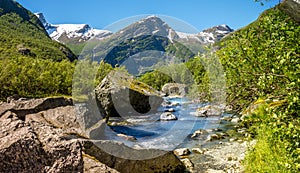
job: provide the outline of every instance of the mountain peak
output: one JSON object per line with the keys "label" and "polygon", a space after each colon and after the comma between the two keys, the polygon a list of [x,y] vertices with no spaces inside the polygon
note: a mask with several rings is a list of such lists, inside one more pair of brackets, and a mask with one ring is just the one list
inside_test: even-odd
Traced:
{"label": "mountain peak", "polygon": [[158,16],[154,15],[150,15],[145,18],[143,19],[160,19]]}
{"label": "mountain peak", "polygon": [[116,33],[117,35],[123,38],[132,38],[137,37],[143,35],[154,35],[158,36],[165,37],[169,38],[172,43],[172,40],[178,38],[178,36],[176,33],[168,24],[158,17],[154,15],[150,15],[128,26],[121,30]]}

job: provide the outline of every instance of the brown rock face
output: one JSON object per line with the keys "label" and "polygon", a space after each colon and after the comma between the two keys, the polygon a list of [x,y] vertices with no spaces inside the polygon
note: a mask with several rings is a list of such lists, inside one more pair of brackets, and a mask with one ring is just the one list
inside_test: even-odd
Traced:
{"label": "brown rock face", "polygon": [[155,90],[149,86],[143,83],[137,81],[132,77],[118,71],[114,71],[105,78],[95,90],[96,98],[100,111],[105,117],[117,117],[131,115],[141,115],[147,113],[151,113],[156,112],[158,108],[161,104],[163,100],[160,96],[159,92]]}
{"label": "brown rock face", "polygon": [[[72,104],[71,100],[63,98],[46,98],[42,99],[28,99],[14,100],[9,103],[0,103],[0,172],[89,172],[93,171],[100,172],[156,172],[182,172],[185,168],[178,158],[172,152],[168,152],[157,150],[136,150],[128,147],[123,144],[109,141],[92,141],[85,136],[86,134],[81,129],[80,121],[77,116],[75,107]],[[115,155],[114,152],[124,152],[128,156],[135,155],[141,157],[140,161]],[[146,155],[151,156],[151,154],[158,157],[152,157],[148,159],[142,159]],[[96,131],[91,131],[91,133],[96,133]],[[83,113],[82,116],[87,115]],[[79,118],[84,119],[84,117]]]}
{"label": "brown rock face", "polygon": [[[11,118],[4,119],[0,119],[0,144],[1,142],[0,151],[0,172],[46,172],[62,172],[66,171],[73,172],[80,172],[83,168],[83,164],[81,152],[81,146],[79,142],[66,140],[59,140],[59,133],[55,133],[54,128],[43,124],[43,125],[32,122],[25,122],[19,119],[12,113]],[[48,138],[41,137],[40,135],[48,136]],[[51,142],[51,140],[56,140],[56,142]]]}

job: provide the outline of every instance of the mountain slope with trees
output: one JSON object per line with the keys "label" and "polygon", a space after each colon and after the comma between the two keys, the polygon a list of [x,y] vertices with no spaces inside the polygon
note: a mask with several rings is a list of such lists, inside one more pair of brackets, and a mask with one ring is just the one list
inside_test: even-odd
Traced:
{"label": "mountain slope with trees", "polygon": [[38,97],[61,94],[71,94],[72,77],[74,65],[71,61],[78,59],[66,46],[52,40],[48,36],[42,24],[36,16],[16,2],[11,0],[2,0],[0,3],[0,65],[0,81],[1,85],[0,98],[2,100],[14,94],[25,97]]}

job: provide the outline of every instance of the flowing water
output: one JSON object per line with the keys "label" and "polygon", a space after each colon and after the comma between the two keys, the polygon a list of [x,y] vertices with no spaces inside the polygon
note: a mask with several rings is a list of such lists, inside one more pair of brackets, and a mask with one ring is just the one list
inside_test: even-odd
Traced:
{"label": "flowing water", "polygon": [[[199,141],[191,140],[190,136],[195,130],[202,129],[215,129],[220,127],[220,120],[221,116],[206,117],[197,117],[192,113],[196,112],[197,108],[205,106],[207,104],[194,103],[185,98],[164,98],[174,104],[177,103],[178,105],[169,107],[167,109],[172,108],[176,111],[172,113],[177,116],[178,120],[172,121],[159,121],[159,118],[162,112],[167,108],[162,107],[158,110],[162,111],[156,114],[148,115],[137,117],[126,117],[126,121],[129,122],[129,125],[118,125],[107,127],[105,133],[107,139],[112,140],[119,141],[124,143],[128,146],[132,147],[145,148],[151,148],[167,150],[172,150],[175,148],[185,146],[192,146],[196,144],[200,144],[205,141]],[[127,140],[122,137],[117,136],[119,133],[135,137],[137,139],[134,141]],[[223,114],[222,116],[230,116],[227,114]],[[115,121],[119,121],[116,118]]]}

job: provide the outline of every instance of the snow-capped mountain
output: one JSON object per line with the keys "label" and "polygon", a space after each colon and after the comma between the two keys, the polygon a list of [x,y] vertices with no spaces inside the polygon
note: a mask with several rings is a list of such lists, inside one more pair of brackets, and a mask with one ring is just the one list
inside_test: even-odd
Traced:
{"label": "snow-capped mountain", "polygon": [[62,42],[76,41],[80,42],[87,41],[93,39],[103,39],[112,34],[112,32],[107,30],[103,30],[95,29],[91,27],[87,24],[58,24],[56,25],[48,23],[43,14],[44,13],[35,13],[35,14],[40,20],[43,24],[47,32],[51,38],[57,41]]}
{"label": "snow-capped mountain", "polygon": [[114,34],[117,37],[127,38],[131,38],[138,37],[142,35],[154,35],[169,38],[171,42],[175,39],[178,39],[179,37],[176,32],[176,31],[172,29],[169,25],[158,17],[153,15],[152,15],[143,19],[128,26]]}
{"label": "snow-capped mountain", "polygon": [[229,26],[225,25],[221,25],[217,26],[207,29],[195,34],[180,32],[174,30],[165,22],[156,16],[149,16],[137,22],[132,24],[117,32],[113,34],[112,31],[95,29],[91,27],[87,24],[56,24],[56,25],[48,23],[43,14],[44,13],[34,13],[40,20],[43,24],[50,37],[55,40],[61,42],[68,42],[72,41],[81,42],[87,41],[92,39],[96,39],[100,40],[109,36],[113,36],[115,38],[127,39],[144,35],[154,35],[169,38],[170,41],[176,40],[186,42],[195,42],[203,44],[210,44],[220,40],[226,35],[233,31]]}
{"label": "snow-capped mountain", "polygon": [[226,25],[219,25],[202,31],[196,34],[191,34],[180,32],[176,32],[177,34],[180,38],[180,40],[187,41],[196,41],[201,43],[204,44],[214,43],[221,40],[222,38],[231,32],[235,31],[228,26]]}

